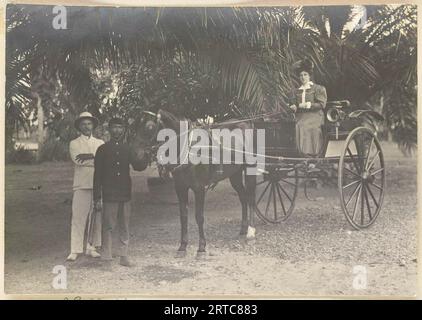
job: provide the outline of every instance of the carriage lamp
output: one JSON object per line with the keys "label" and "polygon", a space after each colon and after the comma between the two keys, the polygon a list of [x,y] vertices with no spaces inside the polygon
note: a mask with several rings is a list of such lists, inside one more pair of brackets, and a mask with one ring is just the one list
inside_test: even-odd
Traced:
{"label": "carriage lamp", "polygon": [[334,107],[327,110],[327,119],[331,122],[338,122],[345,119],[346,115],[346,114],[343,110],[339,109],[342,107],[338,106],[340,107]]}
{"label": "carriage lamp", "polygon": [[334,123],[335,127],[336,134],[335,136],[337,141],[338,139],[339,133],[340,121],[344,120],[346,116],[346,114],[343,110],[339,109],[341,108],[341,106],[337,106],[327,110],[327,118],[330,122]]}

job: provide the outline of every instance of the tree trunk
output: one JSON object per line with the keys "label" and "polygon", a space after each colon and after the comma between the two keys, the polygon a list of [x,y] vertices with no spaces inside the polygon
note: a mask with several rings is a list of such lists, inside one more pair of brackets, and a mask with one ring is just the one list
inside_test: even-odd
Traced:
{"label": "tree trunk", "polygon": [[[391,131],[388,125],[388,121],[385,121],[383,127],[384,133],[384,137],[387,136],[387,140],[388,142],[392,142],[392,136]],[[380,112],[383,116],[385,114],[384,109],[384,94],[385,93],[381,92],[380,99]]]}
{"label": "tree trunk", "polygon": [[44,141],[44,111],[42,105],[42,100],[39,94],[36,94],[37,98],[37,111],[38,131],[38,135],[37,139],[38,145],[37,156],[37,160],[40,161],[41,159],[41,154]]}

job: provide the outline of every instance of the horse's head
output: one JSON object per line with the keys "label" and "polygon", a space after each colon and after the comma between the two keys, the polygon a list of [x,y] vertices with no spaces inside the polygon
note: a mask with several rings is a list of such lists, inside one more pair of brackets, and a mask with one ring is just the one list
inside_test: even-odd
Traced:
{"label": "horse's head", "polygon": [[157,136],[160,130],[166,128],[173,129],[178,135],[180,132],[180,121],[188,121],[183,117],[180,118],[169,112],[164,110],[160,110],[156,113],[148,111],[143,111],[132,123],[129,128],[129,143],[132,151],[138,160],[145,159],[145,156],[148,156],[149,161],[156,160],[156,155],[160,142],[157,141]]}
{"label": "horse's head", "polygon": [[157,145],[157,140],[156,140],[158,132],[161,127],[161,123],[158,115],[152,112],[148,111],[143,111],[137,118],[133,120],[129,127],[129,135],[128,139],[131,150],[136,157],[136,159],[140,161],[144,159],[146,155],[149,159],[149,161],[153,160]]}

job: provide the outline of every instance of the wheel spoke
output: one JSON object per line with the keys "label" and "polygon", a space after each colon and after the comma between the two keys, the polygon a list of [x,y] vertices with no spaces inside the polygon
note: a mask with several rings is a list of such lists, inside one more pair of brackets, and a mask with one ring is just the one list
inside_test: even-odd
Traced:
{"label": "wheel spoke", "polygon": [[273,193],[274,189],[273,183],[272,185],[271,183],[271,188],[267,203],[265,211],[265,216],[267,216],[268,211],[271,200],[271,197]]}
{"label": "wheel spoke", "polygon": [[354,181],[345,186],[343,186],[343,189],[345,189],[355,184],[360,182],[362,180],[354,180]]}
{"label": "wheel spoke", "polygon": [[370,206],[368,196],[366,190],[368,189],[367,185],[365,188],[365,192],[364,194],[367,208],[369,217],[371,222],[372,219],[371,209]]}
{"label": "wheel spoke", "polygon": [[374,141],[374,137],[372,137],[370,145],[368,149],[367,157],[366,157],[364,165],[364,168],[367,169],[368,159],[369,159],[372,148],[373,143]]}
{"label": "wheel spoke", "polygon": [[378,209],[379,207],[378,202],[376,200],[369,185],[367,185],[367,189],[372,199],[377,207]]}
{"label": "wheel spoke", "polygon": [[289,200],[291,203],[292,201],[292,200],[288,194],[281,185],[277,182],[277,183],[278,186],[281,190],[286,196]]}
{"label": "wheel spoke", "polygon": [[374,176],[379,173],[384,171],[384,168],[381,168],[375,171],[370,174],[372,176]]}
{"label": "wheel spoke", "polygon": [[373,165],[375,160],[379,154],[380,152],[380,150],[377,150],[377,152],[371,161],[367,168],[367,170],[371,170],[370,169]]}
{"label": "wheel spoke", "polygon": [[360,175],[354,172],[348,168],[344,166],[344,169],[354,175],[359,178],[361,178]]}
{"label": "wheel spoke", "polygon": [[285,209],[283,201],[280,193],[279,186],[277,183],[276,187],[278,196],[283,210],[284,215],[285,215],[286,217],[287,213]]}
{"label": "wheel spoke", "polygon": [[383,153],[379,142],[374,132],[363,127],[359,127],[352,130],[346,140],[339,162],[338,187],[341,198],[341,203],[343,211],[349,223],[357,230],[369,227],[374,221],[380,211],[385,190],[385,180],[386,170],[384,166]]}
{"label": "wheel spoke", "polygon": [[[277,223],[288,218],[293,211],[294,203],[298,186],[297,182],[298,180],[297,170],[294,168],[294,175],[285,176],[283,171],[279,176],[278,171],[269,172],[266,178],[267,184],[256,189],[257,200],[255,203],[256,214],[264,221],[271,223]],[[256,182],[255,186],[262,184],[263,183],[260,179],[258,184]],[[289,185],[294,187],[293,191],[290,190],[292,189]],[[279,178],[281,174],[284,178]],[[285,182],[286,184],[281,183],[281,181]],[[276,202],[280,200],[280,204]],[[275,213],[271,213],[273,209]],[[285,196],[282,195],[283,192]]]}
{"label": "wheel spoke", "polygon": [[347,209],[347,207],[352,199],[358,191],[360,188],[361,184],[360,184],[358,185],[357,185],[355,189],[347,202],[345,206]]}
{"label": "wheel spoke", "polygon": [[381,186],[378,185],[373,182],[370,182],[371,186],[372,185],[381,191],[383,190]]}
{"label": "wheel spoke", "polygon": [[264,195],[268,188],[271,184],[269,181],[267,185],[265,188],[258,199],[257,204],[256,202],[257,206],[262,199]]}
{"label": "wheel spoke", "polygon": [[357,163],[354,157],[349,148],[350,147],[347,147],[347,151],[350,157],[351,158],[356,169],[356,170],[361,172],[362,170],[361,166]]}
{"label": "wheel spoke", "polygon": [[259,182],[255,185],[258,186],[266,182],[268,180],[262,179],[264,180]]}
{"label": "wheel spoke", "polygon": [[279,180],[282,181],[295,187],[296,187],[296,184],[293,183],[289,181],[282,179]]}
{"label": "wheel spoke", "polygon": [[357,207],[360,199],[361,191],[362,188],[360,184],[359,192],[358,192],[354,206],[352,218],[352,221],[354,221],[355,216]]}

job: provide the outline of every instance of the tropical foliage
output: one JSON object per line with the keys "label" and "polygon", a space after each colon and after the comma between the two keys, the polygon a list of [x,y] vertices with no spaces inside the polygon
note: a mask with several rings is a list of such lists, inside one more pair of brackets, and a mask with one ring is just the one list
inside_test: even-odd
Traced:
{"label": "tropical foliage", "polygon": [[[293,64],[304,57],[312,58],[316,67],[315,80],[326,86],[330,99],[350,99],[355,108],[368,108],[381,111],[385,115],[387,128],[397,143],[408,151],[416,146],[416,6],[366,6],[366,19],[360,23],[356,6],[340,6],[255,8],[112,8],[66,7],[67,29],[54,29],[51,24],[56,14],[49,6],[8,5],[7,10],[7,48],[6,103],[7,134],[9,138],[16,122],[27,123],[32,114],[35,120],[37,116],[33,92],[40,94],[52,136],[66,142],[75,134],[70,123],[81,110],[90,110],[104,122],[111,114],[119,113],[129,117],[135,116],[141,110],[168,109],[195,119],[211,116],[218,120],[232,113],[237,116],[253,115],[276,109],[284,110],[289,93],[298,81],[292,69]],[[380,96],[384,102],[380,110]]]}

